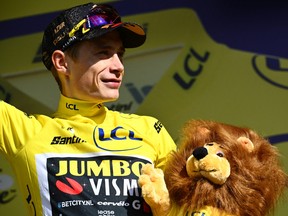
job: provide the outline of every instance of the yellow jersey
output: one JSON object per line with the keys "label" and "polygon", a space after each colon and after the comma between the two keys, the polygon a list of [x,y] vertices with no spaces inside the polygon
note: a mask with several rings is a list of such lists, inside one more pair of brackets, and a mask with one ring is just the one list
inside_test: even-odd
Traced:
{"label": "yellow jersey", "polygon": [[137,183],[142,165],[148,163],[153,163],[156,167],[164,169],[166,157],[171,150],[176,150],[176,145],[160,121],[153,117],[122,113],[109,110],[102,104],[91,103],[68,98],[61,95],[57,112],[50,117],[43,115],[28,115],[13,106],[1,101],[0,106],[0,151],[4,153],[14,170],[30,215],[61,216],[76,216],[83,215],[87,216],[146,215],[151,215],[150,209],[144,201],[141,195],[141,190]]}

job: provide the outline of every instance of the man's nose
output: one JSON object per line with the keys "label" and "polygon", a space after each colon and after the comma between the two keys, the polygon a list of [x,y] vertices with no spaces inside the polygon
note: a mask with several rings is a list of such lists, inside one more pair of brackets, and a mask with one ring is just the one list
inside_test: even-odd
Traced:
{"label": "man's nose", "polygon": [[112,71],[123,72],[124,70],[124,66],[122,62],[122,61],[118,55],[119,54],[114,54],[112,58],[112,67],[111,65]]}

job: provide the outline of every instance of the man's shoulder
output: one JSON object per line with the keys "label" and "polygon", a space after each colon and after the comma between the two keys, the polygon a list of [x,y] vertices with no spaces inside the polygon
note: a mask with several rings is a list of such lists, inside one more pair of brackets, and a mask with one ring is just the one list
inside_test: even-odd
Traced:
{"label": "man's shoulder", "polygon": [[12,119],[21,117],[29,119],[36,119],[51,118],[50,116],[43,114],[30,114],[25,111],[22,110],[16,107],[12,104],[10,104],[2,100],[0,100],[0,115],[3,116],[5,115],[6,116]]}
{"label": "man's shoulder", "polygon": [[1,114],[8,113],[13,113],[17,112],[15,113],[20,112],[18,113],[22,112],[20,113],[24,112],[22,111],[11,104],[8,103],[2,100],[0,100],[0,108]]}

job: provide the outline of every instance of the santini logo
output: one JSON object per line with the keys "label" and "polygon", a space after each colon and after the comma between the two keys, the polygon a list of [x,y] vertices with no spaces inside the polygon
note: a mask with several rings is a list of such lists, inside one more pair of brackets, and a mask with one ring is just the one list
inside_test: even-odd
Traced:
{"label": "santini logo", "polygon": [[52,145],[57,144],[73,144],[82,143],[86,142],[86,141],[76,136],[71,137],[67,137],[55,136],[51,142]]}

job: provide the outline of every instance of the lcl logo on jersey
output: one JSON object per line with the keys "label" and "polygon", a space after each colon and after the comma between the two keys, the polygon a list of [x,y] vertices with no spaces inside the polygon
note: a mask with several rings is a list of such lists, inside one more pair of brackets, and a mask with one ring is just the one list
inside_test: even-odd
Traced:
{"label": "lcl logo on jersey", "polygon": [[[93,137],[95,145],[99,148],[103,150],[110,151],[125,151],[134,150],[139,148],[142,146],[142,142],[143,138],[137,136],[135,132],[131,130],[126,129],[122,126],[118,126],[111,130],[106,129],[98,127],[95,127],[93,133]],[[123,148],[119,148],[119,143],[114,141],[121,141],[125,140],[125,144],[124,149],[122,145],[120,146]],[[127,140],[129,140],[132,142],[127,142]],[[126,145],[128,144],[129,146]]]}
{"label": "lcl logo on jersey", "polygon": [[267,82],[273,85],[281,88],[288,89],[288,61],[282,59],[263,56],[255,55],[252,59],[252,65],[256,73],[263,79]]}
{"label": "lcl logo on jersey", "polygon": [[80,110],[78,109],[76,104],[70,104],[66,103],[66,108],[72,110]]}

